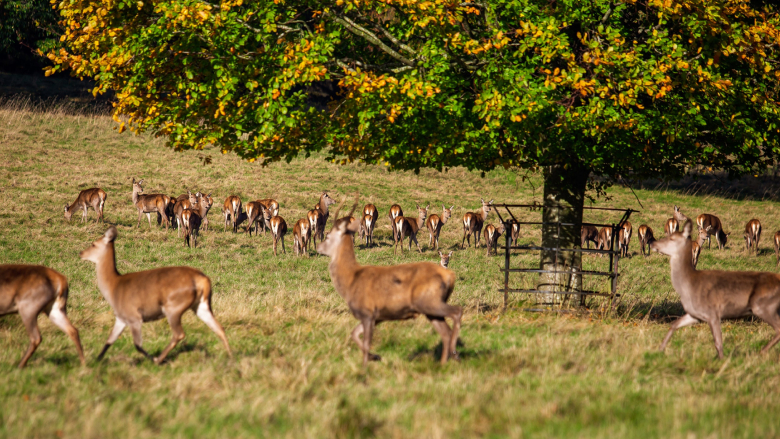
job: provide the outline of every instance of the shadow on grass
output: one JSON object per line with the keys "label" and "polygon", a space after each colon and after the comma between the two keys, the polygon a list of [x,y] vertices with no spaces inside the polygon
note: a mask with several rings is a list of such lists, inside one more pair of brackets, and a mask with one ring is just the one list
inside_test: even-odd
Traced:
{"label": "shadow on grass", "polygon": [[[416,350],[407,357],[408,361],[413,361],[427,357],[435,361],[440,361],[443,349],[443,345],[439,341],[432,350],[425,346],[418,346]],[[459,337],[457,344],[457,359],[462,360],[481,358],[484,358],[490,356],[494,353],[492,350],[480,350],[468,349]]]}

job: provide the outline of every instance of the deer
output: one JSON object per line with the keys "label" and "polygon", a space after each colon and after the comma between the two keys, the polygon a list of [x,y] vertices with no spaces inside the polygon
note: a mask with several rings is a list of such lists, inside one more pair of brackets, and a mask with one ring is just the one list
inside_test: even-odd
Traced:
{"label": "deer", "polygon": [[[429,262],[423,262],[391,266],[362,266],[356,261],[352,237],[358,229],[360,222],[335,221],[326,240],[321,242],[317,248],[318,253],[330,257],[329,270],[334,287],[350,308],[351,313],[359,322],[350,335],[362,352],[364,368],[368,366],[368,361],[378,361],[382,358],[370,351],[374,329],[380,322],[411,319],[422,313],[426,316],[442,339],[441,364],[445,364],[450,357],[457,358],[456,348],[464,309],[447,303],[453,292],[456,275],[451,271]],[[454,323],[451,329],[446,322],[447,317]],[[353,206],[352,211],[357,207],[357,201]]]}
{"label": "deer", "polygon": [[679,228],[679,224],[677,220],[673,218],[670,218],[666,220],[664,227],[664,231],[666,236],[670,236],[673,233],[677,232]]}
{"label": "deer", "polygon": [[[317,225],[319,221],[319,217],[320,215],[319,210],[313,209],[307,212],[307,219],[309,220],[312,237],[313,239],[317,234]],[[307,244],[307,252],[308,250],[308,242]],[[315,248],[316,251],[316,245]]]}
{"label": "deer", "polygon": [[505,225],[501,222],[498,227],[494,226],[493,224],[489,224],[485,227],[483,232],[483,236],[487,250],[486,255],[488,258],[493,251],[497,255],[498,239],[505,231]]}
{"label": "deer", "polygon": [[448,210],[444,204],[442,205],[442,216],[440,217],[436,214],[430,215],[426,221],[425,225],[429,232],[429,248],[435,248],[438,252],[439,246],[439,236],[442,228],[451,217],[454,206],[453,204]]}
{"label": "deer", "polygon": [[362,222],[360,230],[361,237],[365,242],[365,246],[370,247],[373,243],[373,234],[379,215],[378,211],[375,205],[371,204],[366,204],[363,209]]}
{"label": "deer", "polygon": [[744,237],[748,256],[752,249],[757,257],[758,254],[758,247],[762,229],[760,221],[757,219],[752,219],[746,224],[745,229]]}
{"label": "deer", "polygon": [[255,234],[258,235],[258,226],[264,233],[267,228],[261,211],[261,207],[271,210],[272,216],[277,216],[279,211],[279,203],[273,199],[261,199],[263,200],[258,200],[248,203],[246,207],[246,211],[249,223],[248,222],[247,231],[251,235],[251,227],[255,225]]}
{"label": "deer", "polygon": [[391,224],[391,228],[393,233],[393,237],[394,241],[398,238],[396,236],[397,234],[396,224],[395,222],[396,218],[404,216],[403,210],[402,210],[401,206],[397,204],[393,204],[390,208],[389,215],[388,214]]}
{"label": "deer", "polygon": [[199,212],[192,208],[188,208],[183,211],[181,215],[185,238],[185,245],[189,248],[192,240],[192,247],[197,247],[197,238],[202,222],[202,217]]}
{"label": "deer", "polygon": [[[603,227],[599,232],[598,238],[597,249],[600,250],[612,250],[612,228],[608,227]],[[600,257],[604,257],[604,253],[600,253]]]}
{"label": "deer", "polygon": [[19,370],[24,368],[41,343],[42,339],[37,321],[39,315],[44,312],[53,324],[65,333],[75,345],[82,367],[86,363],[78,331],[72,324],[67,316],[67,301],[69,290],[67,278],[60,273],[48,267],[37,265],[0,265],[0,315],[19,314],[24,325],[30,342],[26,351],[18,365]]}
{"label": "deer", "polygon": [[692,242],[692,263],[694,270],[697,266],[698,260],[702,249],[704,240],[709,236],[707,231],[703,229],[699,229],[698,234],[698,238]]}
{"label": "deer", "polygon": [[233,232],[236,233],[238,229],[238,216],[242,211],[242,202],[239,196],[233,195],[228,196],[223,204],[223,214],[225,222],[225,230],[226,232],[229,221],[233,228]]}
{"label": "deer", "polygon": [[[182,314],[191,309],[220,339],[231,359],[232,354],[223,328],[215,318],[211,309],[212,287],[210,279],[199,270],[185,266],[160,268],[121,275],[116,269],[115,243],[118,231],[112,225],[103,235],[79,254],[81,259],[95,263],[98,289],[114,311],[115,323],[106,343],[97,358],[100,362],[110,347],[129,325],[136,350],[159,366],[174,347],[186,337],[181,322]],[[163,317],[167,318],[173,334],[171,341],[157,357],[153,357],[143,349],[141,327],[144,322],[159,320]]]}
{"label": "deer", "polygon": [[448,268],[449,262],[453,254],[453,251],[451,251],[446,255],[440,251],[439,252],[440,260],[440,264],[444,269]]}
{"label": "deer", "polygon": [[467,212],[463,218],[463,223],[464,233],[461,248],[465,248],[464,243],[467,242],[470,247],[470,239],[473,234],[475,241],[474,248],[477,248],[484,221],[486,220],[491,209],[493,202],[492,198],[488,203],[481,199],[482,205],[481,211],[479,213]]}
{"label": "deer", "polygon": [[311,225],[308,218],[302,218],[296,222],[293,229],[294,249],[296,256],[306,254],[308,257],[308,243],[311,236]]}
{"label": "deer", "polygon": [[145,180],[141,179],[137,183],[133,177],[132,184],[132,201],[138,211],[138,218],[137,227],[140,227],[141,216],[145,213],[151,229],[152,226],[150,217],[151,213],[156,212],[162,219],[167,231],[170,223],[166,214],[167,208],[171,201],[169,196],[162,194],[150,194],[146,195],[142,194],[143,190],[142,184]]}
{"label": "deer", "polygon": [[686,221],[681,231],[654,242],[650,245],[653,250],[670,257],[671,281],[674,288],[679,295],[686,314],[673,322],[659,349],[664,351],[673,334],[677,329],[703,321],[709,324],[713,336],[715,348],[719,359],[723,359],[721,320],[756,315],[775,329],[775,335],[761,352],[765,353],[780,340],[780,316],[778,312],[780,305],[780,275],[763,272],[748,272],[709,270],[694,270],[690,256],[692,243],[690,239],[692,227],[691,221]]}
{"label": "deer", "polygon": [[280,216],[273,216],[273,210],[263,207],[262,209],[265,222],[271,231],[273,238],[273,244],[274,256],[277,256],[277,244],[280,239],[283,251],[286,255],[286,250],[284,244],[284,237],[287,232],[287,222]]}
{"label": "deer", "polygon": [[425,208],[421,208],[417,203],[418,217],[416,218],[400,216],[394,219],[396,232],[395,237],[394,255],[395,254],[399,244],[403,253],[403,244],[404,238],[409,237],[409,251],[411,251],[411,244],[413,240],[420,253],[423,253],[417,239],[417,234],[424,224],[427,216],[428,204]]}
{"label": "deer", "polygon": [[[649,244],[655,241],[652,228],[645,224],[642,224],[638,229],[638,238],[640,242],[642,255],[646,257],[650,254]],[[645,251],[645,246],[648,245],[648,250],[646,255]]]}
{"label": "deer", "polygon": [[517,245],[517,243],[519,239],[520,225],[516,220],[512,219],[508,221],[511,225],[510,234],[510,246],[512,246]]}
{"label": "deer", "polygon": [[310,211],[308,216],[310,220],[314,217],[316,220],[316,225],[312,228],[313,238],[313,243],[316,249],[316,241],[318,236],[320,238],[320,242],[322,242],[324,238],[324,232],[329,216],[329,206],[337,202],[334,199],[330,197],[327,191],[322,191],[319,202],[315,205],[313,210],[317,212],[312,216]]}
{"label": "deer", "polygon": [[618,243],[620,254],[624,257],[628,257],[629,253],[629,247],[630,239],[632,235],[632,226],[630,222],[626,221],[618,231]]}
{"label": "deer", "polygon": [[589,249],[590,242],[593,242],[596,247],[598,247],[598,243],[599,231],[597,227],[589,224],[582,224],[581,233],[581,248],[585,248]]}
{"label": "deer", "polygon": [[685,222],[689,220],[689,218],[683,214],[678,206],[674,205],[673,208],[673,218],[677,221],[678,225],[680,224],[684,224]]}
{"label": "deer", "polygon": [[208,231],[209,221],[207,215],[213,205],[213,199],[210,193],[202,196],[199,202],[202,206],[207,206],[205,211],[201,210],[202,214],[201,213],[202,219],[202,228],[204,231]]}
{"label": "deer", "polygon": [[107,196],[106,192],[100,188],[89,188],[81,191],[74,202],[71,205],[65,204],[64,215],[65,219],[70,223],[73,213],[79,210],[83,210],[82,217],[82,222],[86,223],[88,215],[88,209],[89,207],[93,208],[98,216],[96,222],[105,222],[103,214],[103,210]]}
{"label": "deer", "polygon": [[183,194],[177,197],[173,203],[173,211],[178,231],[177,232],[177,236],[180,236],[181,232],[184,228],[183,223],[182,214],[185,209],[191,209],[193,205],[197,203],[197,195],[192,193],[188,189],[187,194]]}
{"label": "deer", "polygon": [[726,245],[729,233],[723,232],[722,224],[719,218],[713,215],[707,214],[702,214],[696,217],[696,223],[698,228],[708,230],[709,235],[707,236],[708,248],[709,249],[711,245],[711,236],[715,235],[717,244],[718,244],[720,250],[724,249]]}

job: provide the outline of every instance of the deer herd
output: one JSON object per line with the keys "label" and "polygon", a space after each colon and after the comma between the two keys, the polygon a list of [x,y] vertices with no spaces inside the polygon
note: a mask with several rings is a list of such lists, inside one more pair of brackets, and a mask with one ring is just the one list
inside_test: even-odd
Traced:
{"label": "deer herd", "polygon": [[[448,268],[453,251],[439,252],[440,232],[453,216],[454,205],[442,207],[441,215],[429,212],[430,205],[416,207],[417,215],[405,216],[400,204],[391,205],[388,215],[395,253],[408,240],[407,250],[411,251],[412,241],[422,254],[417,235],[424,227],[429,233],[428,248],[438,251],[440,264],[425,262],[388,266],[361,266],[356,260],[354,248],[357,236],[367,249],[375,245],[374,237],[380,213],[375,205],[367,204],[356,214],[357,199],[348,215],[338,218],[343,201],[336,210],[331,230],[325,234],[331,206],[337,202],[325,191],[310,211],[292,224],[294,255],[309,255],[309,247],[331,259],[328,268],[335,288],[359,323],[350,334],[362,353],[363,364],[381,359],[369,350],[376,325],[384,321],[403,320],[424,314],[442,339],[441,363],[456,356],[463,309],[447,303],[453,292],[456,275]],[[121,275],[117,270],[114,243],[119,233],[113,225],[78,256],[95,264],[97,287],[115,313],[115,323],[97,360],[101,360],[126,327],[130,328],[136,350],[159,365],[185,336],[181,316],[189,309],[217,335],[229,356],[233,356],[224,329],[211,312],[212,282],[202,271],[188,267],[167,267]],[[718,217],[705,213],[695,218],[698,234],[692,234],[694,223],[674,205],[673,216],[664,223],[665,238],[656,240],[652,228],[643,223],[637,230],[642,256],[648,256],[651,249],[670,256],[672,286],[680,294],[686,314],[673,323],[661,346],[663,351],[675,330],[703,320],[711,326],[718,357],[723,357],[720,319],[756,315],[774,327],[776,335],[761,351],[765,352],[780,340],[780,276],[773,273],[709,271],[695,270],[705,241],[709,245],[712,236],[721,250],[725,248],[728,235]],[[42,341],[36,318],[43,313],[74,342],[81,364],[85,359],[78,332],[66,315],[68,279],[48,267],[28,265],[0,265],[0,315],[19,313],[31,342],[18,367],[24,367]],[[143,180],[132,180],[132,205],[138,210],[137,228],[144,213],[151,229],[151,214],[156,213],[158,224],[177,228],[186,246],[197,247],[200,229],[208,230],[207,216],[214,202],[210,194],[188,192],[177,197],[143,193]],[[245,221],[244,233],[271,232],[275,257],[279,246],[286,253],[284,240],[289,228],[275,199],[262,199],[245,203],[237,195],[227,197],[222,206],[225,231],[237,232]],[[520,225],[514,221],[485,225],[494,202],[482,200],[480,210],[463,214],[461,248],[477,246],[482,237],[488,257],[497,250],[499,237],[506,232],[510,243],[519,241]],[[82,222],[86,222],[89,207],[97,212],[97,221],[105,221],[106,192],[98,187],[81,191],[73,204],[65,204],[65,219],[70,221],[74,212],[82,211]],[[167,318],[173,339],[155,358],[142,348],[141,327],[144,322],[157,320]],[[613,228],[582,224],[581,248],[589,248],[592,241],[598,250],[612,250]],[[752,219],[746,224],[744,236],[746,251],[757,255],[762,229],[759,219]],[[628,256],[633,225],[625,221],[614,239],[620,256]],[[774,234],[775,255],[780,265],[780,230]]]}

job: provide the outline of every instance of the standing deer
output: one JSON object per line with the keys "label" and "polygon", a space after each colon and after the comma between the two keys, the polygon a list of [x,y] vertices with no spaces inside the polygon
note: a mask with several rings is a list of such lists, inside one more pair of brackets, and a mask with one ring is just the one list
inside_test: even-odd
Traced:
{"label": "standing deer", "polygon": [[413,240],[419,252],[422,253],[420,246],[417,239],[417,234],[424,224],[427,216],[428,205],[424,208],[420,208],[419,204],[417,204],[418,218],[406,217],[403,216],[395,218],[395,227],[397,231],[394,250],[395,253],[400,242],[400,245],[403,252],[403,239],[409,236],[409,249],[411,252],[411,244]]}
{"label": "standing deer", "polygon": [[678,222],[678,226],[680,224],[684,224],[685,222],[689,220],[689,218],[683,214],[678,206],[674,205],[673,208],[673,218]]}
{"label": "standing deer", "polygon": [[664,227],[664,231],[666,236],[669,236],[674,233],[678,231],[679,227],[679,224],[677,220],[673,218],[670,218],[666,220]]}
{"label": "standing deer", "polygon": [[233,195],[228,196],[223,204],[223,214],[225,222],[225,230],[226,232],[229,221],[232,226],[234,233],[236,233],[238,229],[238,216],[242,211],[242,202],[239,196]]}
{"label": "standing deer", "polygon": [[202,228],[204,231],[208,231],[209,221],[207,215],[213,205],[213,199],[210,193],[202,196],[202,201],[198,202],[203,206],[207,206],[205,213],[201,208],[202,224],[203,224]]}
{"label": "standing deer", "polygon": [[745,225],[745,231],[744,236],[746,247],[748,254],[753,250],[757,257],[758,253],[758,247],[762,229],[759,219],[752,219]]}
{"label": "standing deer", "polygon": [[701,214],[696,219],[696,223],[699,229],[703,229],[708,231],[707,241],[709,250],[711,244],[710,237],[715,234],[717,244],[722,251],[725,247],[727,242],[727,236],[730,234],[723,231],[722,224],[719,218],[713,215],[707,214]]}
{"label": "standing deer", "polygon": [[373,234],[379,216],[378,209],[372,204],[366,204],[363,209],[362,222],[360,230],[361,230],[361,239],[365,239],[365,246],[370,247],[373,243]]}
{"label": "standing deer", "polygon": [[192,208],[188,208],[183,211],[181,215],[184,234],[185,236],[185,245],[189,247],[197,247],[197,239],[202,222],[202,217],[199,212]]}
{"label": "standing deer", "polygon": [[284,237],[287,232],[287,225],[285,220],[280,216],[273,216],[273,211],[264,207],[262,209],[265,222],[268,227],[271,231],[273,238],[273,244],[274,256],[277,256],[277,244],[280,239],[283,251],[286,255],[286,250],[284,244]]}
{"label": "standing deer", "polygon": [[140,179],[137,183],[133,177],[132,184],[132,201],[138,211],[138,218],[137,227],[140,227],[140,221],[143,214],[146,214],[150,227],[152,227],[150,216],[155,211],[165,224],[166,230],[169,228],[169,221],[166,212],[171,200],[169,196],[162,194],[150,194],[146,195],[142,194],[143,189],[142,185],[144,180]]}
{"label": "standing deer", "polygon": [[[646,257],[650,254],[649,244],[655,241],[652,228],[644,224],[638,228],[638,238],[640,242],[641,246],[642,255]],[[648,250],[646,255],[645,251],[645,246],[648,245]]]}
{"label": "standing deer", "polygon": [[519,239],[520,225],[516,220],[512,219],[508,221],[511,225],[510,234],[510,246],[516,246]]}
{"label": "standing deer", "polygon": [[698,236],[697,240],[692,242],[692,263],[694,270],[697,266],[698,261],[704,241],[707,237],[707,231],[699,228]]}
{"label": "standing deer", "polygon": [[440,260],[440,264],[442,267],[446,269],[453,254],[453,251],[451,251],[446,255],[440,251],[439,252]]}
{"label": "standing deer", "polygon": [[[116,321],[106,343],[98,356],[98,360],[102,359],[108,349],[118,338],[128,325],[131,330],[136,350],[157,364],[161,363],[167,355],[185,336],[181,323],[182,314],[188,310],[193,310],[196,314],[221,340],[229,356],[233,357],[223,329],[214,317],[211,308],[212,289],[210,279],[200,271],[190,267],[167,267],[120,275],[116,268],[114,242],[117,236],[117,230],[112,225],[102,237],[80,253],[81,259],[96,263],[97,283],[100,292],[115,312]],[[172,339],[157,358],[152,358],[142,347],[142,335],[141,328],[143,322],[159,320],[163,317],[167,318],[173,334]]]}
{"label": "standing deer", "polygon": [[699,272],[693,268],[690,257],[692,243],[690,239],[692,223],[688,221],[682,226],[682,232],[677,232],[663,239],[652,243],[651,248],[659,253],[670,256],[671,276],[672,285],[679,295],[686,314],[674,322],[663,341],[660,350],[664,350],[675,330],[703,321],[709,324],[714,340],[715,347],[719,358],[723,358],[721,319],[738,318],[753,315],[757,316],[772,326],[776,333],[772,340],[761,350],[764,354],[780,340],[780,276],[772,273],[704,270]]}
{"label": "standing deer", "polygon": [[23,368],[41,343],[42,339],[38,326],[37,320],[40,313],[45,313],[54,324],[69,336],[75,345],[81,364],[85,365],[85,360],[77,329],[73,327],[66,314],[67,299],[69,290],[67,279],[60,273],[47,267],[31,265],[0,265],[0,316],[16,313],[20,316],[26,330],[30,343],[18,367]]}
{"label": "standing deer", "polygon": [[296,222],[293,229],[294,249],[296,256],[299,255],[307,254],[308,244],[311,234],[311,226],[309,220],[306,218],[302,218]]}
{"label": "standing deer", "polygon": [[185,209],[190,209],[193,205],[197,203],[197,196],[193,194],[188,189],[187,194],[183,194],[175,199],[173,208],[174,216],[176,220],[177,229],[177,236],[179,236],[184,229],[183,223],[182,214]]}
{"label": "standing deer", "polygon": [[471,236],[474,235],[475,243],[473,248],[477,249],[479,240],[483,225],[487,218],[490,211],[493,200],[486,202],[481,198],[482,206],[480,213],[467,212],[463,218],[463,223],[464,233],[461,248],[465,248],[464,243],[468,242],[469,247],[471,245],[470,240]]}
{"label": "standing deer", "polygon": [[397,204],[393,204],[391,207],[388,215],[391,223],[391,228],[393,233],[393,237],[394,241],[397,240],[397,236],[396,221],[395,223],[396,218],[404,216],[403,210],[402,210],[401,206]]}
{"label": "standing deer", "polygon": [[493,224],[489,224],[484,228],[483,235],[484,240],[487,248],[486,256],[490,256],[491,252],[497,253],[498,239],[505,231],[505,227],[503,223],[500,223],[498,227],[494,226]]}
{"label": "standing deer", "polygon": [[267,227],[264,220],[261,209],[263,208],[271,210],[272,216],[277,216],[279,211],[279,203],[273,199],[261,199],[263,200],[258,200],[248,203],[246,207],[246,212],[248,219],[247,233],[248,231],[251,237],[251,227],[255,225],[255,234],[258,234],[258,226],[264,234]]}
{"label": "standing deer", "polygon": [[[317,232],[317,225],[319,221],[319,217],[320,215],[319,210],[314,209],[307,212],[307,219],[309,220],[312,238],[315,239]],[[307,252],[308,250],[308,244],[307,246]],[[315,248],[316,251],[316,245]]]}
{"label": "standing deer", "polygon": [[[603,227],[599,232],[598,238],[597,249],[600,250],[612,250],[612,228],[608,227]],[[603,257],[604,255],[603,253],[598,256]]]}
{"label": "standing deer", "polygon": [[309,213],[309,217],[310,221],[314,217],[316,220],[316,225],[312,228],[313,238],[313,243],[316,249],[316,241],[318,236],[321,243],[324,238],[324,232],[329,216],[329,206],[335,203],[336,201],[330,197],[326,191],[323,191],[319,201],[315,206],[313,210],[317,212],[313,216],[311,210]]}
{"label": "standing deer", "polygon": [[87,222],[88,208],[91,206],[98,216],[96,222],[104,221],[103,210],[107,196],[106,192],[99,188],[92,188],[90,189],[82,190],[77,197],[77,199],[71,205],[65,204],[64,218],[70,222],[73,213],[79,210],[83,210],[82,217],[82,222]]}
{"label": "standing deer", "polygon": [[[461,307],[446,304],[452,294],[456,277],[453,272],[432,263],[425,262],[392,266],[360,266],[356,260],[351,236],[358,230],[359,221],[350,225],[347,221],[336,221],[325,241],[316,248],[319,253],[330,257],[329,270],[335,289],[342,297],[359,323],[351,333],[351,338],[362,351],[364,367],[371,361],[379,361],[381,357],[369,351],[375,326],[384,321],[412,319],[419,314],[424,314],[442,338],[442,350],[441,363],[445,364],[450,356],[457,357],[456,348],[463,312]],[[449,317],[453,322],[452,330],[444,319]],[[352,211],[358,206],[356,202]]]}
{"label": "standing deer", "polygon": [[448,210],[445,205],[442,205],[443,213],[441,217],[435,214],[429,216],[425,224],[429,232],[429,248],[433,248],[435,244],[436,251],[439,249],[439,238],[441,229],[447,222],[451,216],[454,205],[452,205]]}
{"label": "standing deer", "polygon": [[619,228],[618,244],[621,256],[628,257],[629,253],[629,245],[632,234],[632,226],[630,222],[627,221],[623,223],[621,230]]}
{"label": "standing deer", "polygon": [[777,231],[774,236],[774,246],[777,260],[776,265],[780,265],[780,231]]}
{"label": "standing deer", "polygon": [[599,231],[596,226],[588,224],[583,224],[581,230],[581,248],[590,248],[589,245],[592,241],[598,249],[598,243]]}

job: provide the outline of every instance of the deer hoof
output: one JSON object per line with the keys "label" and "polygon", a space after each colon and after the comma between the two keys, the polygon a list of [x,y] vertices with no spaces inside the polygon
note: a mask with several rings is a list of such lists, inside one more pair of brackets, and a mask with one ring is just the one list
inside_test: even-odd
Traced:
{"label": "deer hoof", "polygon": [[369,357],[369,361],[381,361],[381,356],[377,354],[370,354]]}
{"label": "deer hoof", "polygon": [[158,357],[153,357],[152,359],[155,365],[160,365],[162,360]]}

